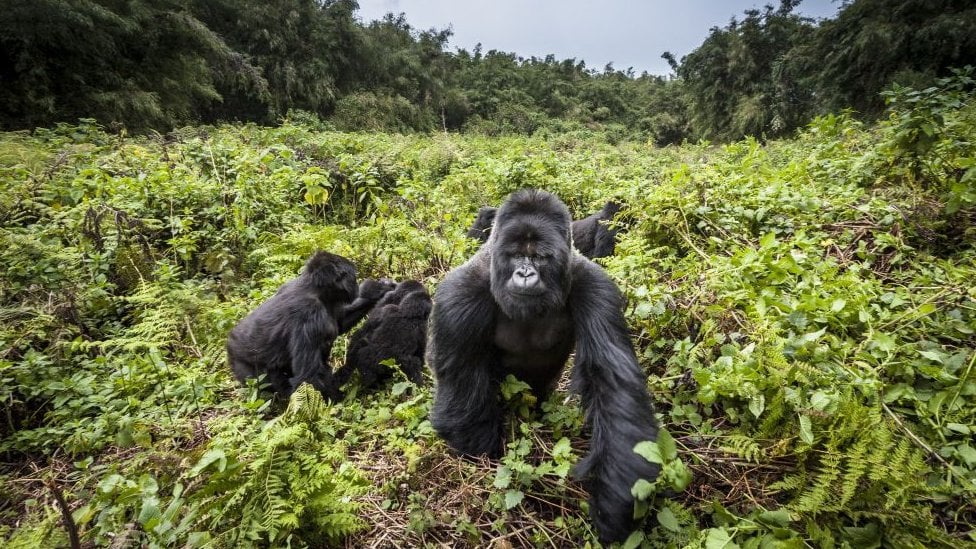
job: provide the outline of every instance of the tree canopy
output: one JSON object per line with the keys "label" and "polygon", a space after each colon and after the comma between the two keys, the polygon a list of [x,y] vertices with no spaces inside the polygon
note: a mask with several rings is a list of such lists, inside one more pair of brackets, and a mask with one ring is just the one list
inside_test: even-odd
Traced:
{"label": "tree canopy", "polygon": [[12,0],[0,16],[0,129],[22,129],[92,118],[105,125],[120,124],[132,131],[163,131],[194,122],[247,121],[273,125],[293,112],[307,112],[343,130],[474,131],[491,135],[543,131],[599,130],[615,138],[631,137],[665,144],[690,139],[730,140],[745,136],[774,137],[791,132],[816,115],[850,108],[869,120],[883,111],[881,92],[895,83],[922,87],[976,57],[976,6],[966,0],[855,0],[844,3],[835,19],[816,21],[794,13],[801,0],[781,0],[780,5],[749,10],[723,28],[715,27],[700,46],[680,60],[664,51],[675,73],[665,76],[635,73],[608,65],[598,70],[577,59],[523,58],[512,52],[449,49],[450,30],[412,28],[406,14],[389,14],[380,21],[362,23],[354,0],[286,0],[270,3],[253,0]]}

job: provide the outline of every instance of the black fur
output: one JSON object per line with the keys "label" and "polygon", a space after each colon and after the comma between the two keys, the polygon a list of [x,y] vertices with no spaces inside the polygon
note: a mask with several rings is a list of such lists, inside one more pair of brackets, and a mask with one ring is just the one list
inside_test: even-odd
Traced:
{"label": "black fur", "polygon": [[432,306],[431,298],[422,284],[416,281],[403,281],[377,303],[365,325],[351,335],[344,366],[335,373],[336,386],[344,384],[356,370],[360,375],[360,386],[366,390],[392,377],[393,369],[380,363],[386,359],[393,358],[409,380],[419,385],[423,384],[423,365],[426,346],[427,322]]}
{"label": "black fur", "polygon": [[494,221],[497,210],[497,208],[485,206],[479,209],[477,216],[472,226],[466,234],[467,237],[479,240],[482,243],[487,241],[490,235],[492,225]]}
{"label": "black fur", "polygon": [[[607,227],[607,223],[620,211],[622,205],[611,200],[598,212],[579,220],[572,222],[572,241],[575,248],[584,256],[592,259],[612,255],[615,249],[615,238],[618,231]],[[468,237],[476,239],[482,242],[486,242],[490,236],[497,209],[486,206],[480,208],[474,223],[466,234]]]}
{"label": "black fur", "polygon": [[616,229],[609,229],[607,225],[621,208],[620,204],[610,200],[600,211],[585,218],[572,222],[572,229],[574,246],[585,256],[591,258],[607,257],[613,254],[615,246]]}
{"label": "black fur", "polygon": [[624,541],[634,527],[631,488],[639,478],[654,480],[660,469],[632,451],[643,440],[656,440],[657,429],[645,376],[637,363],[622,312],[622,298],[618,289],[599,266],[570,250],[570,213],[558,198],[544,191],[517,191],[498,210],[491,238],[468,262],[449,273],[437,288],[431,322],[432,338],[427,360],[437,380],[431,420],[434,427],[455,451],[468,455],[500,456],[503,450],[503,413],[499,400],[499,382],[509,373],[527,382],[541,398],[552,388],[572,351],[576,350],[571,388],[580,395],[592,436],[589,453],[575,469],[590,491],[591,516],[603,542]]}
{"label": "black fur", "polygon": [[236,325],[230,333],[227,345],[228,359],[235,377],[241,381],[264,374],[273,391],[286,399],[303,382],[308,382],[329,398],[336,398],[338,393],[332,378],[329,356],[336,337],[350,329],[361,320],[378,300],[393,288],[392,282],[367,280],[357,287],[355,267],[347,258],[321,251],[311,257],[299,277],[284,284],[274,295]]}

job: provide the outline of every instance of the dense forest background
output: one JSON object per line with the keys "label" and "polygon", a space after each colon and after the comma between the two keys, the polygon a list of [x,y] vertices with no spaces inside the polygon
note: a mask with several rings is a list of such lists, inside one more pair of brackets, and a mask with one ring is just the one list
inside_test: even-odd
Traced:
{"label": "dense forest background", "polygon": [[788,134],[815,116],[850,107],[865,120],[878,116],[885,106],[879,92],[895,84],[923,88],[951,68],[976,60],[976,4],[968,0],[846,0],[834,19],[816,21],[793,13],[801,0],[781,0],[780,6],[748,11],[722,28],[715,28],[699,47],[680,60],[665,51],[675,73],[666,77],[607,67],[595,69],[576,59],[526,58],[505,51],[447,50],[450,30],[415,30],[402,14],[365,24],[357,18],[358,3],[351,0],[285,0],[269,3],[257,0],[12,0],[0,14],[0,129],[13,130],[93,118],[105,126],[122,125],[131,132],[162,131],[189,124],[237,121],[277,124],[287,116],[324,121],[334,129],[398,131],[466,130],[491,135],[587,129],[666,144],[702,138],[727,141],[747,135],[773,137]]}

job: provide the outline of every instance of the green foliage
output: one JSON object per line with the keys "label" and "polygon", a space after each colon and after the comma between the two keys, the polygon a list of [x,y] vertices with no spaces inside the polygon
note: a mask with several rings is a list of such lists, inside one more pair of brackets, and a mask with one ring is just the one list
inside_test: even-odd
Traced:
{"label": "green foliage", "polygon": [[947,68],[970,64],[976,53],[976,38],[969,30],[976,22],[976,6],[965,0],[857,0],[842,7],[836,18],[823,22],[812,36],[809,44],[791,53],[792,61],[819,98],[816,112],[825,113],[844,108],[852,108],[865,115],[880,114],[885,105],[878,93],[896,83],[906,86],[923,88],[933,83],[935,77],[948,75]]}
{"label": "green foliage", "polygon": [[363,523],[356,515],[361,506],[351,498],[365,491],[367,484],[361,472],[347,460],[346,446],[336,437],[334,414],[318,392],[305,384],[294,393],[284,413],[262,426],[257,436],[242,437],[241,433],[228,430],[213,440],[204,454],[188,473],[190,479],[205,476],[207,488],[199,495],[201,510],[213,513],[204,523],[216,542],[227,545],[258,544],[279,545],[294,537],[313,543],[334,542],[363,528]]}
{"label": "green foliage", "polygon": [[[492,545],[595,545],[583,490],[571,470],[587,448],[580,402],[561,385],[542,403],[515,379],[502,384],[509,416],[504,457],[493,463],[454,457],[430,427],[431,389],[398,379],[386,390],[328,404],[305,387],[288,403],[263,401],[256,382],[239,388],[225,365],[225,336],[236,322],[294,276],[313,249],[326,249],[352,258],[362,277],[416,278],[432,287],[477,247],[463,236],[478,208],[526,185],[556,191],[579,218],[613,198],[625,203],[616,255],[598,260],[627,295],[626,315],[665,433],[634,450],[663,466],[660,479],[631,487],[644,499],[637,508],[660,526],[636,532],[627,547],[966,546],[974,541],[976,478],[976,301],[971,203],[955,186],[966,180],[974,127],[970,74],[963,72],[928,88],[893,90],[890,118],[869,129],[846,113],[819,118],[793,140],[663,148],[580,130],[552,136],[400,135],[331,132],[311,116],[297,113],[278,129],[245,125],[185,128],[165,138],[110,135],[92,122],[0,137],[0,367],[0,473],[7,497],[0,499],[0,534],[7,546],[57,546],[67,539],[48,480],[64,495],[84,543],[151,546]],[[346,339],[339,339],[332,361],[340,362]]]}
{"label": "green foliage", "polygon": [[[936,86],[920,90],[898,86],[883,94],[891,112],[886,139],[881,150],[890,166],[890,173],[910,184],[917,183],[936,192],[938,197],[946,201],[946,213],[952,214],[976,204],[976,145],[972,142],[969,123],[976,114],[976,108],[969,104],[976,81],[973,77],[973,68],[969,66],[955,72],[954,76],[937,80]],[[962,117],[951,116],[962,109]]]}
{"label": "green foliage", "polygon": [[258,72],[240,53],[231,49],[219,35],[196,18],[184,1],[138,1],[122,3],[105,1],[71,2],[41,0],[36,2],[15,1],[0,16],[0,28],[5,36],[2,60],[11,77],[0,93],[2,125],[6,128],[21,128],[86,117],[95,117],[103,123],[118,122],[140,131],[152,128],[164,128],[199,120],[201,108],[220,98],[216,85],[226,81],[261,92],[266,84]]}
{"label": "green foliage", "polygon": [[836,17],[818,22],[793,14],[799,0],[780,0],[778,8],[768,4],[763,10],[748,9],[741,20],[734,19],[724,28],[714,28],[701,45],[678,62],[668,55],[686,93],[691,136],[726,141],[749,135],[771,137],[786,135],[806,123],[812,116],[852,109],[864,118],[873,119],[884,113],[881,92],[895,85],[924,89],[950,73],[950,69],[971,63],[976,56],[976,39],[970,29],[976,22],[976,8],[967,0],[857,0],[843,3]]}
{"label": "green foliage", "polygon": [[797,75],[792,74],[786,60],[789,50],[807,42],[812,31],[811,22],[791,12],[798,2],[783,0],[778,10],[767,4],[763,11],[755,9],[747,10],[742,21],[733,20],[725,29],[715,28],[700,46],[682,60],[676,71],[684,82],[689,98],[691,124],[701,138],[729,140],[749,135],[781,135],[803,123],[808,115],[812,98],[811,90],[797,82]]}

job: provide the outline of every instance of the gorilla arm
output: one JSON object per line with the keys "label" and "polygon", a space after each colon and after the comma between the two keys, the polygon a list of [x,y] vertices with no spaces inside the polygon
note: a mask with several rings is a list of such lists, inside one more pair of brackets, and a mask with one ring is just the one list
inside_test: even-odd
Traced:
{"label": "gorilla arm", "polygon": [[336,311],[336,317],[338,328],[338,334],[344,334],[354,327],[359,321],[363,319],[382,297],[394,289],[395,283],[387,279],[374,280],[366,278],[359,286],[357,298],[351,303],[343,306],[340,310]]}
{"label": "gorilla arm", "polygon": [[633,501],[630,489],[639,478],[654,480],[660,468],[633,451],[634,446],[641,441],[657,439],[657,427],[644,375],[637,362],[622,312],[622,298],[616,286],[598,266],[579,257],[573,264],[574,275],[573,290],[569,302],[577,336],[575,364],[572,376],[572,389],[581,395],[586,421],[592,433],[589,453],[576,467],[575,474],[584,480],[590,493],[590,514],[603,542],[623,541],[632,531]]}
{"label": "gorilla arm", "polygon": [[465,265],[454,270],[441,282],[436,291],[431,324],[432,333],[428,361],[437,381],[435,396],[431,417],[432,425],[456,452],[467,455],[497,457],[502,453],[502,419],[504,415],[499,402],[500,370],[498,354],[493,348],[494,327],[496,322],[497,308],[490,292],[488,254],[480,253]]}
{"label": "gorilla arm", "polygon": [[307,315],[289,335],[288,349],[291,360],[291,393],[302,383],[307,381],[324,395],[334,399],[338,396],[332,382],[332,372],[329,362],[329,355],[333,344],[338,334],[337,323],[324,308],[308,307]]}

